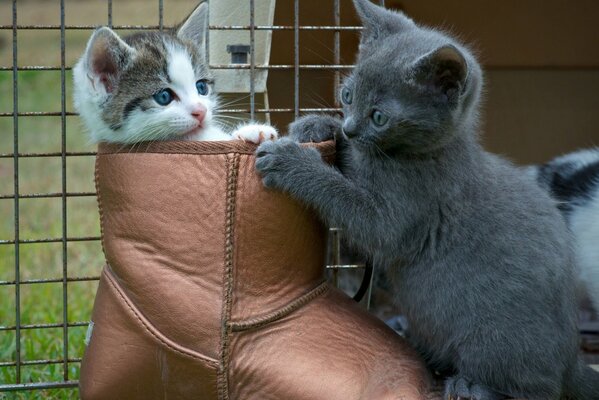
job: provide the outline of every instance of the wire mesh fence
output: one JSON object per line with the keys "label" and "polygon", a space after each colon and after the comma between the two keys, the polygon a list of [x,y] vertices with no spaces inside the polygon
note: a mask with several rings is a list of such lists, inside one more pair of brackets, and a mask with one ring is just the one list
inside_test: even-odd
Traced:
{"label": "wire mesh fence", "polygon": [[[93,180],[94,147],[88,143],[73,109],[71,83],[73,63],[81,54],[92,31],[99,25],[106,25],[123,34],[138,30],[168,29],[191,11],[196,3],[182,0],[84,0],[13,0],[0,3],[0,398],[77,398],[79,367],[84,349],[84,340],[103,259]],[[233,101],[220,112],[249,119],[269,120],[280,127],[304,113],[341,111],[336,96],[343,75],[353,68],[351,56],[355,51],[357,34],[361,28],[344,16],[352,13],[350,0],[279,0],[276,4],[276,19],[265,24],[256,11],[272,0],[241,0],[249,9],[246,20],[227,23],[210,22],[210,32],[245,32],[249,49],[245,62],[238,63],[209,59],[213,71],[244,71],[248,91],[234,94]],[[264,32],[273,34],[270,57],[260,58],[256,50],[262,44]],[[342,266],[339,247],[332,247],[332,264]],[[268,73],[266,96],[259,83],[264,72]],[[584,332],[596,343],[595,329]],[[333,269],[332,280],[337,278],[337,269]],[[495,65],[496,76],[502,64]]]}
{"label": "wire mesh fence", "polygon": [[[96,7],[101,3],[103,22],[97,23],[82,23],[79,17],[87,2],[61,0],[37,2],[12,0],[0,4],[0,175],[0,310],[0,397],[76,398],[80,363],[84,348],[84,340],[100,270],[103,263],[92,176],[95,150],[86,140],[71,106],[71,69],[92,30],[102,23],[124,33],[134,30],[167,29],[165,14],[176,6],[189,12],[193,4],[159,0],[152,4],[137,2],[137,6],[153,10],[153,23],[128,23],[133,13],[120,12],[126,1],[93,0]],[[348,1],[332,0],[326,13],[332,22],[321,24],[301,24],[300,0],[286,0],[277,2],[290,7],[290,13],[282,24],[261,25],[256,23],[255,9],[262,6],[261,0],[243,0],[249,2],[250,13],[247,23],[226,25],[210,23],[210,31],[249,31],[249,58],[245,64],[211,63],[212,70],[249,70],[249,104],[236,103],[220,112],[260,119],[273,119],[282,125],[303,113],[340,111],[335,98],[307,105],[302,101],[302,75],[311,71],[324,74],[331,96],[336,93],[343,73],[352,68],[351,63],[342,63],[342,34],[355,35],[360,26],[342,26],[341,15],[342,5],[351,6]],[[289,63],[272,63],[256,61],[257,32],[284,32],[283,41],[293,52]],[[256,76],[261,71],[288,73],[291,85],[274,88],[292,101],[288,104],[258,100]],[[326,47],[331,56],[320,63],[302,63],[302,33],[327,32],[333,40]],[[342,264],[336,251],[333,263]]]}

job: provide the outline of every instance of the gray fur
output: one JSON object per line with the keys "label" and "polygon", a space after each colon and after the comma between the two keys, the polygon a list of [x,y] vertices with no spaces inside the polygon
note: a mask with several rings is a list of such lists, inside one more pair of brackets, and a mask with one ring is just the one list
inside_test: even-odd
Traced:
{"label": "gray fur", "polygon": [[[343,228],[353,245],[383,267],[395,285],[396,299],[409,321],[408,338],[432,368],[450,376],[446,384],[446,396],[486,400],[513,397],[533,399],[599,399],[599,376],[578,360],[575,284],[570,237],[553,200],[526,175],[505,160],[484,151],[478,141],[478,112],[483,79],[479,64],[469,50],[449,36],[432,29],[419,27],[405,16],[377,7],[365,0],[353,0],[365,27],[356,68],[344,85],[353,95],[350,104],[344,104],[344,122],[325,117],[306,116],[290,126],[291,137],[301,141],[324,139],[315,132],[336,132],[339,162],[335,168],[324,163],[315,149],[301,147],[291,138],[259,146],[256,165],[267,187],[283,190],[314,208],[328,225]],[[375,109],[386,114],[389,121],[381,128],[372,121]]]}

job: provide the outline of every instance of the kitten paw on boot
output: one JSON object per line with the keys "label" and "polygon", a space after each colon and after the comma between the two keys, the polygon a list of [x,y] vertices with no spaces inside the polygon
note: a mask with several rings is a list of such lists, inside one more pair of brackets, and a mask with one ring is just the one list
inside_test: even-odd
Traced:
{"label": "kitten paw on boot", "polygon": [[494,391],[482,384],[472,382],[465,377],[456,376],[449,378],[446,382],[444,400],[499,400],[506,399],[507,397]]}

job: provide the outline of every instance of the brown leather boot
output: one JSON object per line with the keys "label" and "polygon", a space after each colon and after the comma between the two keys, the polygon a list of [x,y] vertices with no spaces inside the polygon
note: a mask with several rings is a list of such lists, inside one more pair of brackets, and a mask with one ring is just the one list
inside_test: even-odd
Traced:
{"label": "brown leather boot", "polygon": [[[80,391],[82,399],[203,399],[252,399],[327,400],[380,399],[422,399],[430,397],[428,373],[416,354],[401,338],[342,293],[328,285],[323,278],[324,229],[309,210],[283,194],[265,190],[254,168],[254,145],[235,142],[160,142],[133,148],[101,144],[95,169],[104,249],[107,263],[101,277],[92,318],[94,326],[81,368]],[[324,157],[332,158],[334,149],[331,142],[318,145]]]}

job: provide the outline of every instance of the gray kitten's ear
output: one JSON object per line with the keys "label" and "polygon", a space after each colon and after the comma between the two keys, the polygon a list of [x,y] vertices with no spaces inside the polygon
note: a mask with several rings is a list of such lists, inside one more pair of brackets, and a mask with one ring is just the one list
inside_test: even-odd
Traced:
{"label": "gray kitten's ear", "polygon": [[117,85],[120,74],[126,67],[135,55],[135,50],[127,44],[113,31],[109,28],[103,27],[96,30],[88,42],[85,55],[85,63],[89,76],[96,82],[102,84],[107,93],[111,93]]}
{"label": "gray kitten's ear", "polygon": [[414,26],[413,21],[401,13],[388,10],[374,4],[369,0],[353,0],[354,6],[356,10],[364,28],[361,37],[361,43],[364,44],[389,34],[396,33]]}
{"label": "gray kitten's ear", "polygon": [[468,75],[468,66],[465,58],[458,48],[452,45],[445,45],[427,54],[416,61],[413,67],[414,75],[419,82],[423,84],[426,88],[445,97],[448,102],[455,103],[465,88]]}
{"label": "gray kitten's ear", "polygon": [[208,3],[202,1],[194,10],[180,25],[176,30],[177,36],[181,39],[190,41],[198,46],[199,49],[204,50],[207,28],[208,30]]}

